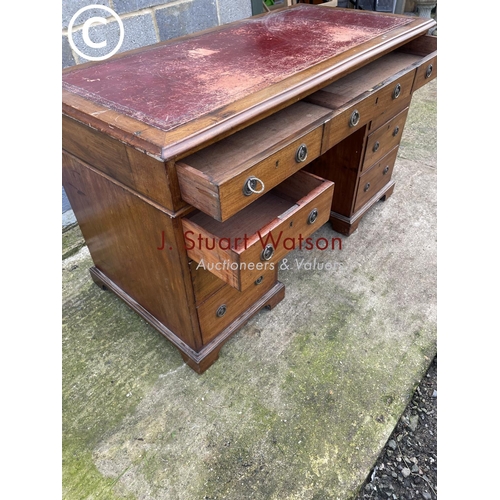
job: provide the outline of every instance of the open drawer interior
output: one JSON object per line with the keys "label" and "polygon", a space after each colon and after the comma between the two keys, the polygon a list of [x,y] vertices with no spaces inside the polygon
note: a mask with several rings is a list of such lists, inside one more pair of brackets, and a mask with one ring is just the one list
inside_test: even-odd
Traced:
{"label": "open drawer interior", "polygon": [[334,186],[332,182],[303,171],[299,171],[227,221],[220,222],[200,211],[195,211],[182,219],[186,251],[189,257],[238,290],[243,290],[249,286],[267,269],[273,269],[288,252],[296,248],[303,247],[312,233],[329,219]]}
{"label": "open drawer interior", "polygon": [[322,154],[354,132],[367,125],[369,130],[372,124],[381,124],[388,120],[409,105],[413,91],[434,78],[437,73],[436,37],[422,36],[383,56],[363,67],[308,96],[303,100],[332,110],[331,120],[326,124],[322,147]]}
{"label": "open drawer interior", "polygon": [[[321,100],[321,105],[326,105],[332,110],[340,109],[367,92],[375,91],[386,83],[399,77],[403,74],[412,71],[433,59],[437,59],[437,37],[427,35],[418,38],[383,56],[358,70],[323,88],[317,93],[327,92],[331,94],[327,103]],[[436,78],[437,73],[437,66],[430,71],[428,79]],[[315,102],[313,95],[305,99],[310,102]],[[416,89],[412,87],[412,92]]]}
{"label": "open drawer interior", "polygon": [[413,65],[417,67],[412,92],[416,91],[425,84],[437,77],[437,37],[428,35],[425,35],[414,40],[402,46],[396,53],[417,58]]}
{"label": "open drawer interior", "polygon": [[298,170],[320,155],[323,130],[323,124],[331,114],[331,110],[310,103],[298,102],[261,121],[177,162],[176,167],[182,199],[219,221],[225,221],[263,195]]}

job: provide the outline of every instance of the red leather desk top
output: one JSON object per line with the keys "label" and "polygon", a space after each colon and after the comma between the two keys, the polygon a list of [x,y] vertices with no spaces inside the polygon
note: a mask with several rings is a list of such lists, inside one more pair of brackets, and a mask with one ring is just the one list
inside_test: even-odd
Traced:
{"label": "red leather desk top", "polygon": [[199,35],[150,47],[82,68],[73,68],[63,76],[63,88],[104,107],[113,110],[164,131],[171,130],[281,81],[308,68],[411,22],[412,18],[301,4],[294,8],[250,19]]}

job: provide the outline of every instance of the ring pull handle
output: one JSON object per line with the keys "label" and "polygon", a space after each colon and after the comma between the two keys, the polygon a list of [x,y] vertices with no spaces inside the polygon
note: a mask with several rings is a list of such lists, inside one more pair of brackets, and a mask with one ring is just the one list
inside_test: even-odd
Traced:
{"label": "ring pull handle", "polygon": [[[260,194],[264,191],[265,187],[265,186],[262,180],[256,177],[252,177],[254,176],[248,178],[245,182],[243,189],[243,193],[245,196],[249,196],[253,193],[256,194]],[[257,189],[257,187],[260,182],[261,188],[262,189]]]}
{"label": "ring pull handle", "polygon": [[222,317],[226,314],[227,308],[226,304],[222,304],[217,310],[216,312],[216,316],[218,317]]}
{"label": "ring pull handle", "polygon": [[387,174],[389,170],[389,166],[386,166],[383,171],[383,175],[386,175]]}
{"label": "ring pull handle", "polygon": [[395,87],[393,93],[393,99],[397,99],[400,96],[401,92],[401,86],[398,82]]}
{"label": "ring pull handle", "polygon": [[396,126],[394,129],[393,134],[391,134],[395,137],[398,134],[400,129],[399,126]]}
{"label": "ring pull handle", "polygon": [[365,187],[364,188],[364,192],[367,192],[368,191],[370,187],[370,183],[366,183]]}
{"label": "ring pull handle", "polygon": [[309,224],[313,224],[317,219],[318,215],[318,211],[315,207],[310,213],[308,217],[307,223]]}
{"label": "ring pull handle", "polygon": [[356,108],[352,113],[350,117],[349,124],[350,127],[354,127],[359,124],[360,118],[360,114],[358,110]]}
{"label": "ring pull handle", "polygon": [[268,244],[263,250],[261,254],[261,260],[266,261],[268,261],[273,257],[274,253],[274,247],[270,244]]}
{"label": "ring pull handle", "polygon": [[308,153],[308,149],[306,144],[301,144],[298,148],[296,153],[295,160],[298,163],[304,162],[306,160]]}
{"label": "ring pull handle", "polygon": [[373,152],[377,152],[380,146],[380,145],[379,141],[376,141],[373,146]]}
{"label": "ring pull handle", "polygon": [[429,64],[426,70],[425,77],[425,78],[429,78],[431,75],[433,71],[433,65],[431,64]]}

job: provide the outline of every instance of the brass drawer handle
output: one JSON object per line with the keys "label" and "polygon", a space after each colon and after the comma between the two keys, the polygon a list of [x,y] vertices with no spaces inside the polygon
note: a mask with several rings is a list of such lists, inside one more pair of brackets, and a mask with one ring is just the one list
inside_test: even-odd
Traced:
{"label": "brass drawer handle", "polygon": [[227,308],[228,307],[224,304],[223,304],[217,309],[216,314],[217,317],[222,317],[226,314]]}
{"label": "brass drawer handle", "polygon": [[380,146],[380,145],[379,141],[376,141],[373,146],[373,152],[377,152]]}
{"label": "brass drawer handle", "polygon": [[[248,178],[245,182],[243,189],[243,193],[245,196],[249,196],[253,193],[255,194],[259,194],[263,192],[265,188],[265,186],[262,180],[256,177],[252,177],[254,176]],[[260,191],[259,189],[258,191],[257,186],[260,182],[261,187]]]}
{"label": "brass drawer handle", "polygon": [[263,250],[261,254],[261,260],[266,261],[270,260],[274,254],[274,249],[272,245],[270,244],[268,244]]}
{"label": "brass drawer handle", "polygon": [[386,166],[383,171],[383,175],[386,175],[387,174],[389,170],[389,166]]}
{"label": "brass drawer handle", "polygon": [[260,276],[255,282],[255,285],[259,285],[263,282],[264,278],[264,276]]}
{"label": "brass drawer handle", "polygon": [[310,213],[307,220],[308,224],[313,224],[317,219],[318,215],[318,211],[315,207]]}
{"label": "brass drawer handle", "polygon": [[364,188],[364,192],[367,192],[368,191],[370,187],[370,183],[366,183],[365,187]]}
{"label": "brass drawer handle", "polygon": [[400,96],[401,92],[401,86],[398,82],[395,87],[393,93],[393,99],[397,99]]}
{"label": "brass drawer handle", "polygon": [[431,75],[433,71],[433,65],[431,64],[429,64],[426,70],[425,77],[425,78],[429,78]]}
{"label": "brass drawer handle", "polygon": [[359,123],[360,119],[360,114],[358,110],[354,110],[351,115],[349,122],[349,126],[351,127],[355,127]]}
{"label": "brass drawer handle", "polygon": [[400,129],[399,126],[396,126],[394,129],[393,134],[391,134],[395,137],[398,134]]}
{"label": "brass drawer handle", "polygon": [[295,157],[295,162],[300,163],[306,160],[308,154],[308,150],[306,144],[301,144],[297,150]]}

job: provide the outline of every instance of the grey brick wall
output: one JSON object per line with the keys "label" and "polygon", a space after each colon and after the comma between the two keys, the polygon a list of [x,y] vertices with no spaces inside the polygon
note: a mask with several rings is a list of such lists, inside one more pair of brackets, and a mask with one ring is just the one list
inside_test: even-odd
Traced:
{"label": "grey brick wall", "polygon": [[198,32],[219,24],[216,0],[193,0],[189,3],[168,5],[155,11],[156,19],[158,27],[160,39],[165,40],[191,33]]}
{"label": "grey brick wall", "polygon": [[[62,0],[62,25],[63,29],[68,27],[70,21],[74,14],[80,9],[87,6],[92,5],[104,5],[108,7],[112,8],[110,4],[110,0],[90,0]],[[90,10],[86,17],[90,17],[95,16],[102,15],[102,10],[94,9]],[[82,21],[83,23],[85,19]]]}
{"label": "grey brick wall", "polygon": [[[68,26],[73,16],[82,8],[92,5],[102,5],[111,9],[118,15],[123,24],[124,40],[118,51],[122,52],[202,30],[252,16],[252,0],[63,0],[62,11],[62,68],[88,62],[82,55],[93,57],[101,57],[109,53],[118,44],[120,29],[117,20],[107,11],[98,8],[86,10],[75,19],[71,36],[75,46],[83,54],[79,54],[70,44],[68,38]],[[83,38],[84,23],[92,17],[101,17],[107,20],[107,24],[94,24],[88,31],[90,40],[95,44],[107,44],[100,48],[88,47]]]}

